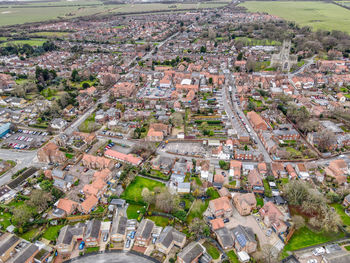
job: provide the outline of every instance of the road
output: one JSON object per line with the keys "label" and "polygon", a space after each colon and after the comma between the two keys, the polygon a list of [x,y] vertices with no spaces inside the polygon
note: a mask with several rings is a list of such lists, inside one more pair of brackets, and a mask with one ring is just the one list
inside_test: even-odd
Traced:
{"label": "road", "polygon": [[33,163],[37,163],[37,152],[36,150],[32,151],[19,151],[14,150],[0,149],[0,159],[7,160],[12,160],[16,162],[17,163],[15,167],[0,177],[0,184],[1,186],[11,181],[11,176],[18,171],[24,168],[25,167],[29,167],[33,165]]}
{"label": "road", "polygon": [[[223,95],[223,99],[225,110],[228,115],[228,116],[232,124],[232,116],[240,121],[240,119],[235,117],[235,116],[232,110],[233,109],[235,110],[237,115],[241,117],[250,130],[250,137],[254,139],[257,143],[258,148],[261,153],[263,154],[264,160],[266,162],[271,164],[272,160],[268,152],[267,152],[260,139],[257,135],[255,131],[246,117],[242,110],[239,106],[235,100],[230,100],[236,97],[236,89],[234,81],[234,77],[231,73],[230,75],[226,75],[227,83],[224,87],[225,89],[222,95]],[[229,94],[229,86],[233,87],[232,88],[231,94],[231,98],[227,98],[227,94]],[[231,110],[231,106],[233,106],[232,108]]]}
{"label": "road", "polygon": [[89,256],[83,257],[73,261],[73,262],[84,263],[123,263],[127,262],[140,263],[148,263],[155,262],[143,257],[129,253],[103,253],[105,254],[100,254]]}

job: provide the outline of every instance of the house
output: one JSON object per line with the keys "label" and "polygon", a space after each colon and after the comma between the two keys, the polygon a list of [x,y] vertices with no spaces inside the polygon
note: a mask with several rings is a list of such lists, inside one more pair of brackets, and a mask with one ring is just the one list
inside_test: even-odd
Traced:
{"label": "house", "polygon": [[57,118],[52,120],[50,126],[52,127],[50,128],[56,129],[61,131],[62,130],[67,126],[67,121],[63,119],[59,118]]}
{"label": "house", "polygon": [[338,159],[340,160],[334,160],[329,163],[328,167],[325,168],[325,171],[326,175],[327,175],[334,178],[336,182],[340,185],[344,184],[347,180],[347,177],[349,173],[348,166],[346,162],[342,159]]}
{"label": "house", "polygon": [[262,178],[258,171],[255,169],[254,169],[250,171],[247,177],[249,185],[249,187],[253,192],[258,193],[264,193],[264,187]]}
{"label": "house", "polygon": [[282,233],[286,231],[288,227],[286,223],[284,221],[284,215],[273,202],[269,201],[259,210],[259,213],[263,220],[263,221],[267,227],[271,227],[274,231],[278,233]]}
{"label": "house", "polygon": [[112,223],[112,226],[110,234],[110,237],[111,241],[116,242],[124,242],[126,237],[127,218],[127,217],[121,215],[120,216],[116,210]]}
{"label": "house", "polygon": [[188,193],[190,193],[191,189],[191,183],[187,182],[181,182],[183,183],[178,183],[177,186],[177,192],[181,194]]}
{"label": "house", "polygon": [[126,154],[113,150],[109,149],[103,154],[107,157],[118,161],[124,162],[137,166],[141,164],[142,160],[142,158],[133,156],[132,154]]}
{"label": "house", "polygon": [[63,227],[60,231],[59,235],[56,242],[56,247],[58,254],[63,255],[70,254],[73,250],[75,243],[76,242],[83,239],[83,237],[85,229],[85,224],[83,223],[79,223],[73,226],[71,225],[67,225]]}
{"label": "house", "polygon": [[267,172],[268,172],[266,163],[264,162],[260,162],[262,163],[259,163],[257,167],[258,169],[259,174],[260,174],[264,177],[266,176]]}
{"label": "house", "polygon": [[252,229],[248,227],[245,227],[241,225],[239,225],[231,230],[233,234],[234,244],[236,251],[244,251],[247,253],[252,253],[256,251],[257,247],[257,242],[255,239],[255,235]]}
{"label": "house", "polygon": [[222,197],[209,201],[209,209],[210,213],[214,215],[216,217],[228,218],[231,216],[232,216],[233,211],[233,207],[231,202],[229,198],[227,197]]}
{"label": "house", "polygon": [[287,164],[286,166],[286,170],[288,174],[290,179],[296,179],[297,177],[296,171],[295,170],[291,164]]}
{"label": "house", "polygon": [[92,169],[96,169],[101,170],[106,168],[110,170],[113,168],[114,164],[115,163],[111,160],[103,157],[95,156],[88,154],[84,154],[83,159],[82,157],[82,162],[85,167]]}
{"label": "house", "polygon": [[135,245],[141,247],[146,247],[148,246],[151,239],[151,235],[154,227],[155,226],[154,222],[148,219],[143,219],[140,224],[137,230],[135,237]]}
{"label": "house", "polygon": [[216,230],[215,233],[217,237],[218,241],[222,247],[222,248],[226,250],[232,248],[234,244],[234,242],[231,231],[230,231],[225,227],[224,227]]}
{"label": "house", "polygon": [[79,204],[77,202],[70,200],[66,198],[62,198],[60,199],[59,199],[57,204],[56,207],[56,208],[61,210],[65,212],[64,213],[65,216],[70,215],[78,208]]}
{"label": "house", "polygon": [[208,160],[201,160],[197,162],[196,168],[197,172],[200,172],[201,179],[206,180],[208,180],[210,176],[210,161]]}
{"label": "house", "polygon": [[0,258],[1,262],[6,262],[11,256],[17,245],[18,244],[20,243],[20,240],[16,235],[12,234],[3,234],[0,241]]}
{"label": "house", "polygon": [[157,249],[158,250],[163,253],[167,255],[174,246],[176,246],[180,248],[183,248],[186,242],[186,235],[178,231],[171,226],[166,226],[163,230],[159,236],[155,245]]}
{"label": "house", "polygon": [[205,248],[199,243],[197,242],[192,242],[186,246],[177,256],[177,262],[180,263],[194,263],[198,262],[199,258],[206,252]]}
{"label": "house", "polygon": [[349,194],[344,198],[343,205],[343,206],[347,207],[350,206],[350,194]]}
{"label": "house", "polygon": [[79,208],[79,210],[83,213],[87,214],[89,213],[97,206],[98,202],[98,198],[94,195],[90,195],[82,202]]}
{"label": "house", "polygon": [[229,176],[232,177],[239,179],[240,179],[241,176],[242,162],[236,160],[232,160],[231,159],[230,164]]}
{"label": "house", "polygon": [[296,169],[295,169],[299,177],[299,178],[304,180],[309,178],[309,174],[307,169],[304,163],[299,163],[296,165]]}
{"label": "house", "polygon": [[247,113],[248,120],[249,120],[255,130],[267,130],[268,128],[267,124],[266,123],[261,116],[254,111],[252,111]]}
{"label": "house", "polygon": [[23,249],[18,252],[17,253],[13,258],[12,263],[30,263],[34,261],[34,259],[35,255],[39,252],[39,248],[35,245],[30,243],[27,243],[27,246]]}
{"label": "house", "polygon": [[159,142],[163,141],[164,137],[164,136],[163,132],[154,130],[153,128],[150,128],[148,131],[146,138],[146,141],[155,142]]}
{"label": "house", "polygon": [[37,155],[39,162],[52,163],[63,163],[66,161],[66,157],[64,153],[60,151],[58,146],[54,143],[50,142],[45,145],[45,146],[38,150]]}
{"label": "house", "polygon": [[216,219],[212,219],[210,222],[212,230],[214,231],[218,229],[223,228],[225,226],[224,222],[222,218],[214,218]]}
{"label": "house", "polygon": [[152,168],[156,170],[160,170],[167,174],[169,174],[174,164],[175,160],[171,158],[158,155],[158,156],[154,158],[151,162],[152,164]]}
{"label": "house", "polygon": [[86,228],[84,236],[85,245],[89,247],[93,247],[98,246],[100,240],[101,228],[101,221],[94,219],[89,221],[88,221],[86,225]]}
{"label": "house", "polygon": [[102,180],[106,182],[111,178],[111,176],[112,172],[108,169],[106,168],[100,171],[96,171],[93,176],[94,178],[94,180]]}
{"label": "house", "polygon": [[239,213],[239,214],[243,216],[248,215],[252,212],[252,210],[256,209],[257,202],[256,201],[255,195],[252,193],[248,193],[244,194],[237,194],[233,197],[233,201],[235,206]]}
{"label": "house", "polygon": [[116,97],[121,97],[119,96],[126,97],[130,97],[134,91],[136,87],[134,83],[126,82],[122,82],[114,85],[114,87],[110,89],[110,92]]}

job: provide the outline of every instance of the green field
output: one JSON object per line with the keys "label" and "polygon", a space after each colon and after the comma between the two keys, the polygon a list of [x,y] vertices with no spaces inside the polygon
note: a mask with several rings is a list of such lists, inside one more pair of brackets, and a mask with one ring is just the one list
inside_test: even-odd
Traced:
{"label": "green field", "polygon": [[156,187],[164,187],[164,184],[160,182],[145,178],[138,176],[136,176],[135,180],[128,186],[121,196],[121,198],[128,200],[131,200],[137,202],[141,202],[143,201],[141,193],[142,193],[143,188],[148,188],[151,192]]}
{"label": "green field", "polygon": [[350,226],[350,217],[345,213],[344,209],[341,204],[336,203],[331,205],[339,215],[340,216],[342,221],[344,225]]}
{"label": "green field", "polygon": [[44,42],[48,41],[45,39],[41,39],[37,38],[39,39],[20,40],[9,41],[1,43],[0,47],[1,46],[4,46],[12,44],[19,45],[29,44],[31,46],[42,46]]}
{"label": "green field", "polygon": [[[129,205],[126,212],[127,212],[127,215],[128,219],[137,219],[139,215],[139,214],[140,213],[144,213],[145,211],[145,207],[142,205],[133,204],[129,204]],[[137,212],[139,211],[139,213]]]}
{"label": "green field", "polygon": [[296,230],[292,237],[284,248],[284,251],[292,251],[300,249],[306,247],[321,244],[327,242],[336,240],[345,236],[346,235],[342,232],[338,233],[333,233],[315,232],[311,230],[307,227],[303,227],[297,230]]}
{"label": "green field", "polygon": [[149,4],[105,4],[99,0],[89,0],[85,1],[81,0],[73,1],[69,1],[62,0],[57,2],[47,3],[32,3],[22,4],[20,8],[16,5],[0,5],[0,26],[3,26],[20,24],[46,21],[56,19],[67,19],[77,17],[100,14],[102,15],[118,13],[143,12],[161,11],[187,9],[215,8],[224,6],[231,1],[227,0],[219,0],[210,2],[192,3],[162,4],[163,3]]}
{"label": "green field", "polygon": [[59,32],[49,31],[47,32],[36,32],[28,34],[31,36],[48,37],[59,37],[61,38],[66,36],[72,33],[66,32]]}
{"label": "green field", "polygon": [[315,30],[321,29],[324,30],[338,30],[350,33],[350,10],[341,7],[331,3],[318,2],[306,2],[302,1],[298,2],[294,1],[248,1],[239,5],[246,7],[250,12],[264,12],[281,17],[289,21],[294,21],[303,26],[310,26]]}

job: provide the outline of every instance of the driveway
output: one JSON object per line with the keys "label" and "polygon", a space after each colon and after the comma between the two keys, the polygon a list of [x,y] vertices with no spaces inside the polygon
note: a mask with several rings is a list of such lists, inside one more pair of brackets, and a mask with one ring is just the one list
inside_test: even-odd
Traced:
{"label": "driveway", "polygon": [[256,220],[253,215],[245,216],[241,216],[236,209],[235,207],[233,210],[233,216],[231,217],[229,222],[225,224],[228,229],[231,229],[239,225],[243,225],[243,226],[252,228],[254,233],[256,234],[259,241],[261,247],[262,245],[269,244],[274,245],[277,241],[278,238],[275,233],[272,233],[270,237],[269,237],[265,235],[265,231],[261,228]]}
{"label": "driveway", "polygon": [[128,253],[103,253],[105,254],[100,254],[89,256],[83,257],[76,260],[74,260],[74,262],[81,263],[123,263],[127,262],[138,263],[149,263],[154,262],[146,258],[136,255]]}

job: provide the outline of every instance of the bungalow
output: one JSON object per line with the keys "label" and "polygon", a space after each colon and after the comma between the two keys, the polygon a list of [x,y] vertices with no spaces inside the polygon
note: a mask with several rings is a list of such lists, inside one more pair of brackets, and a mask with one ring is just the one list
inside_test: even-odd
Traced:
{"label": "bungalow", "polygon": [[295,169],[299,177],[299,178],[304,179],[304,180],[309,178],[309,174],[307,169],[304,163],[299,163],[296,165],[296,169]]}
{"label": "bungalow", "polygon": [[226,227],[222,227],[222,228],[216,230],[215,233],[217,237],[219,243],[222,247],[222,248],[226,250],[232,248],[234,244],[234,242],[233,237],[231,231],[229,231]]}
{"label": "bungalow", "polygon": [[78,208],[79,204],[76,202],[66,198],[63,198],[59,199],[57,204],[56,207],[56,208],[61,210],[64,211],[64,215],[66,216],[71,214]]}
{"label": "bungalow", "polygon": [[177,256],[177,262],[180,263],[194,263],[199,262],[199,258],[207,251],[205,249],[200,243],[196,242],[192,242],[186,246]]}
{"label": "bungalow", "polygon": [[136,157],[131,154],[126,154],[113,150],[109,149],[103,154],[107,157],[118,161],[124,162],[137,166],[141,164],[142,160],[140,157]]}
{"label": "bungalow", "polygon": [[186,235],[178,231],[171,226],[166,226],[163,230],[159,236],[155,245],[157,249],[158,250],[163,253],[167,255],[175,245],[178,247],[183,248],[186,242]]}

